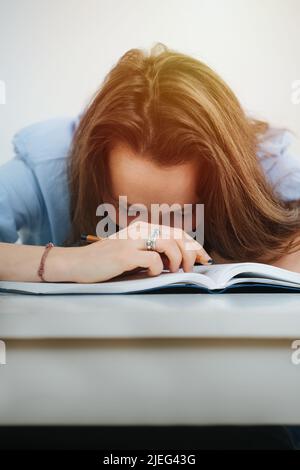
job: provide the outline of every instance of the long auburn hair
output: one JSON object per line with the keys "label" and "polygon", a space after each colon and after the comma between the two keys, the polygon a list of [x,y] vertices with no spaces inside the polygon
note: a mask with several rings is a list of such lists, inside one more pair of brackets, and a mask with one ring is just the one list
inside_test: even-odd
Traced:
{"label": "long auburn hair", "polygon": [[94,95],[82,114],[70,148],[68,172],[71,198],[71,232],[64,245],[76,244],[82,232],[94,233],[100,216],[96,216],[96,207],[103,202],[110,188],[107,160],[112,145],[119,141],[126,143],[143,158],[150,158],[160,166],[170,166],[193,160],[198,161],[205,170],[199,177],[199,203],[205,204],[205,248],[231,261],[257,261],[266,262],[277,259],[284,254],[298,248],[297,236],[300,232],[300,207],[290,207],[282,201],[267,181],[257,157],[257,151],[270,125],[266,122],[246,116],[237,98],[225,82],[209,67],[199,60],[170,49],[161,43],[155,43],[148,56],[142,49],[132,49],[126,52],[106,76],[100,88]]}

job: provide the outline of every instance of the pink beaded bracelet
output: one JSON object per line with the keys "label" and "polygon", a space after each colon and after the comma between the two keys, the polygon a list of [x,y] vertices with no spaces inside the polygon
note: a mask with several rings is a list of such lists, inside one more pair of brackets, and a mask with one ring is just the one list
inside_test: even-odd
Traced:
{"label": "pink beaded bracelet", "polygon": [[38,274],[42,282],[47,282],[44,278],[44,274],[45,262],[47,255],[48,254],[50,250],[54,245],[52,242],[49,242],[45,247],[40,263],[38,271]]}

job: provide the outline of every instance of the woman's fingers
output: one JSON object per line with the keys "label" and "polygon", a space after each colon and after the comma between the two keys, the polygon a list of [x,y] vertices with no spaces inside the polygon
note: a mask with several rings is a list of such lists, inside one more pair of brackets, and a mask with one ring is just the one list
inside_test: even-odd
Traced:
{"label": "woman's fingers", "polygon": [[146,241],[153,232],[154,229],[159,229],[159,235],[155,241],[155,247],[153,251],[149,251],[150,253],[154,251],[159,253],[168,260],[168,269],[172,272],[176,272],[182,265],[183,271],[191,271],[196,261],[200,261],[203,264],[211,264],[211,258],[201,245],[188,234],[181,229],[163,225],[149,224],[147,222],[139,221],[137,222],[132,222],[129,226],[113,235],[109,238],[129,238],[132,246],[139,250],[147,252]]}
{"label": "woman's fingers", "polygon": [[[162,244],[164,248],[163,242],[171,242],[170,244],[172,247],[172,241],[176,243],[181,252],[181,260],[182,268],[186,271],[191,271],[196,261],[199,261],[203,264],[211,264],[212,260],[208,253],[204,249],[201,244],[196,241],[188,234],[180,228],[175,228],[163,226],[162,233],[167,233],[166,230],[169,230],[172,238],[168,240],[162,239],[159,238],[156,243],[156,250],[168,254],[168,248],[160,249]],[[179,267],[177,262],[174,262],[176,271]],[[166,243],[166,248],[168,245]]]}
{"label": "woman's fingers", "polygon": [[166,240],[160,239],[156,239],[155,250],[159,253],[164,254],[168,259],[168,267],[171,272],[177,272],[182,262],[182,256],[183,258],[182,252],[177,242],[173,239]]}
{"label": "woman's fingers", "polygon": [[158,252],[154,251],[147,251],[137,250],[133,255],[132,261],[134,265],[134,268],[140,267],[148,269],[149,276],[157,276],[162,272],[163,268],[163,263],[161,257]]}
{"label": "woman's fingers", "polygon": [[[181,234],[176,233],[176,238],[173,236],[175,235],[172,231],[172,238],[167,239],[161,238],[157,238],[155,242],[155,251],[156,251],[168,259],[168,269],[172,272],[176,272],[182,265],[183,271],[192,271],[194,265],[197,258],[200,259],[203,264],[206,264],[210,258],[201,245],[197,242],[187,235],[187,238],[183,232]],[[139,239],[134,242],[137,249],[146,250],[145,239]],[[179,238],[180,234],[181,238]]]}
{"label": "woman's fingers", "polygon": [[192,271],[194,265],[196,260],[197,254],[196,250],[187,249],[185,240],[177,240],[178,245],[181,250],[182,254],[182,266],[183,270],[187,272]]}
{"label": "woman's fingers", "polygon": [[203,264],[212,264],[213,260],[200,243],[193,239],[190,235],[185,232],[182,233],[184,233],[185,241],[185,248],[187,251],[191,251],[196,253],[196,256],[195,261],[198,261]]}

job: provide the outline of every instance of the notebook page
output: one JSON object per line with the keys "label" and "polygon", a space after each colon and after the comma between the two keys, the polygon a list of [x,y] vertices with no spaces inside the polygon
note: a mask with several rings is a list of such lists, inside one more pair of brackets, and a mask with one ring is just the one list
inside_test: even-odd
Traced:
{"label": "notebook page", "polygon": [[140,291],[167,286],[173,284],[178,284],[182,285],[190,283],[213,289],[215,286],[214,282],[202,274],[193,272],[188,273],[181,269],[176,273],[171,273],[165,269],[159,276],[150,277],[144,272],[140,272],[133,274],[122,275],[117,278],[108,281],[97,283],[44,283],[22,282],[0,281],[0,291],[10,290],[9,291],[40,294],[98,294],[104,294],[123,293]]}
{"label": "notebook page", "polygon": [[261,277],[267,279],[273,279],[281,281],[284,286],[284,281],[294,283],[300,285],[300,273],[298,273],[281,268],[261,263],[230,263],[224,264],[214,265],[208,268],[207,276],[213,279],[218,286],[224,286],[233,278],[238,275],[244,275],[246,278],[250,276]]}
{"label": "notebook page", "polygon": [[267,284],[271,286],[278,286],[291,287],[300,289],[300,287],[299,283],[295,283],[287,281],[284,281],[266,278],[260,277],[259,278],[253,277],[246,278],[242,277],[244,278],[234,278],[229,281],[228,282],[225,287],[227,287],[243,283],[252,284]]}

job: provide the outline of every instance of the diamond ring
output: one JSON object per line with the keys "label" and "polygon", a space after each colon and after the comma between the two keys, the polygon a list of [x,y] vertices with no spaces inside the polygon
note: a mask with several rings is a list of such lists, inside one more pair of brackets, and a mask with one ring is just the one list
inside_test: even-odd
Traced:
{"label": "diamond ring", "polygon": [[160,232],[158,228],[155,228],[152,232],[151,236],[147,239],[145,243],[146,247],[147,250],[151,250],[151,251],[155,250],[155,244],[156,240],[158,237]]}

